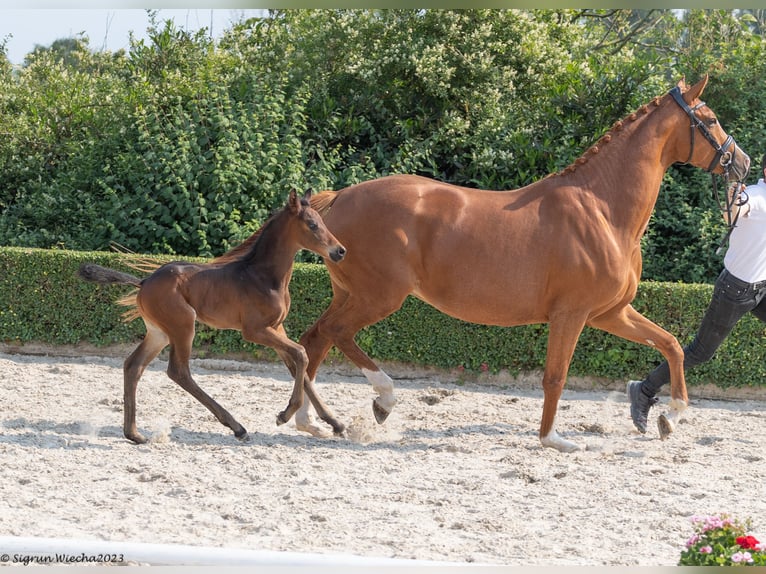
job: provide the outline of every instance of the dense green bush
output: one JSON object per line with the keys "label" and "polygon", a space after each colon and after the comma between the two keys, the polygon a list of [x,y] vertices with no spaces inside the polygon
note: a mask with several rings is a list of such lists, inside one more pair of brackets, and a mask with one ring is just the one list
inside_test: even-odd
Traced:
{"label": "dense green bush", "polygon": [[[283,201],[290,188],[337,188],[390,173],[418,173],[454,183],[491,189],[510,189],[529,183],[571,163],[616,121],[670,88],[683,76],[692,82],[707,72],[711,78],[705,97],[743,148],[757,159],[764,141],[766,97],[757,87],[766,70],[766,49],[757,12],[738,10],[669,10],[275,10],[266,17],[234,23],[217,42],[204,31],[189,33],[154,19],[147,40],[132,40],[127,52],[92,52],[83,37],[36,49],[17,70],[0,57],[0,245],[104,251],[114,241],[137,252],[206,257],[220,253],[249,234]],[[678,166],[669,169],[644,245],[646,279],[712,282],[721,265],[714,252],[722,234],[707,180],[700,171]]]}
{"label": "dense green bush", "polygon": [[[21,343],[74,344],[85,342],[100,346],[121,343],[137,343],[144,332],[141,320],[126,324],[121,321],[122,309],[114,301],[130,287],[100,286],[82,282],[75,275],[81,262],[89,261],[129,271],[123,256],[117,254],[10,248],[0,248],[0,271],[6,279],[0,285],[0,341]],[[449,317],[414,298],[408,298],[400,311],[359,333],[357,341],[374,359],[450,369],[463,368],[471,372],[507,370],[514,374],[542,369],[545,357],[547,326],[537,325],[503,328],[469,324]],[[712,383],[722,387],[763,386],[766,377],[766,350],[763,324],[748,315],[740,322],[712,361],[689,372],[689,384]],[[581,336],[570,371],[572,375],[621,379],[641,377],[661,359],[654,349],[631,343],[600,331],[586,328]],[[690,341],[705,309],[712,290],[710,285],[643,282],[634,305],[638,310],[676,335],[683,344]],[[296,341],[329,305],[331,291],[326,269],[318,264],[297,264],[291,284],[292,308],[285,325],[289,335]],[[257,346],[244,342],[238,332],[200,328],[194,344],[198,353],[274,355]]]}

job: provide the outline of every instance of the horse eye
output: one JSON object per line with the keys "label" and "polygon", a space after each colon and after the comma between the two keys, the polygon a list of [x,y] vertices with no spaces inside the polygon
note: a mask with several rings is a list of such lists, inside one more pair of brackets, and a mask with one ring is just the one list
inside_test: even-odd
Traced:
{"label": "horse eye", "polygon": [[717,118],[713,117],[715,118],[710,118],[708,121],[708,125],[712,127],[713,126],[714,126],[718,123]]}
{"label": "horse eye", "polygon": [[318,225],[315,221],[309,221],[307,224],[309,229],[312,231],[316,231],[317,230],[319,226]]}

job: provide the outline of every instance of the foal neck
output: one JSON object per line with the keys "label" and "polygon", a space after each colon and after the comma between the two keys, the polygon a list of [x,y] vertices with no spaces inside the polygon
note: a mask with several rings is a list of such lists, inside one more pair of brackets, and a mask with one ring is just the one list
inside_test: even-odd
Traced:
{"label": "foal neck", "polygon": [[290,282],[295,256],[300,247],[294,239],[291,228],[292,216],[285,208],[266,222],[248,251],[243,254],[235,263],[263,274],[270,275],[274,283],[281,283],[284,287]]}

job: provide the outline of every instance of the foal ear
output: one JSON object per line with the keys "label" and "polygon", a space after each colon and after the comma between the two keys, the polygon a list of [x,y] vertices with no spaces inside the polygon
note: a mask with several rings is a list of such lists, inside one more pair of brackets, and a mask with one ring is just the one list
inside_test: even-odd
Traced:
{"label": "foal ear", "polygon": [[683,95],[684,100],[689,104],[701,95],[708,81],[709,77],[707,73],[703,78],[685,92]]}
{"label": "foal ear", "polygon": [[311,188],[308,188],[304,193],[302,199],[306,201],[306,202],[310,202],[310,200],[312,193],[313,193]]}
{"label": "foal ear", "polygon": [[290,211],[294,214],[299,213],[301,208],[301,202],[299,198],[295,189],[291,189],[289,193],[288,202],[288,207]]}

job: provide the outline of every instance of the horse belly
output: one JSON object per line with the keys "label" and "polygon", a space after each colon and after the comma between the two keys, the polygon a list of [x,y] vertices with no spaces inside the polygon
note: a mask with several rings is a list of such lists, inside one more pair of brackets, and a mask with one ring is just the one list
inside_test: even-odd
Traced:
{"label": "horse belly", "polygon": [[453,265],[448,273],[431,275],[428,280],[421,281],[412,294],[450,316],[469,322],[489,325],[510,326],[547,322],[547,316],[544,296],[545,290],[542,286],[546,280],[524,272],[517,273],[510,270],[508,264],[504,270],[495,270],[491,273],[483,273],[471,268]]}

